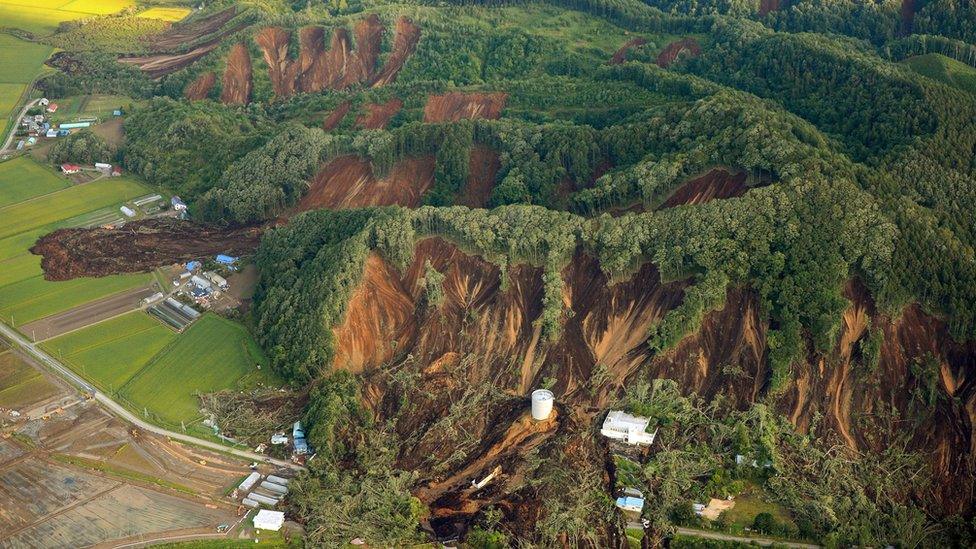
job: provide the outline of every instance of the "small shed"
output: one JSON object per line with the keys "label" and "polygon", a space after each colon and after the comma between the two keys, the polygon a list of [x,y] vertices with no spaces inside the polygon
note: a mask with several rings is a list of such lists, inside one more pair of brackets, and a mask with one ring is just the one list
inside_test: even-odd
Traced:
{"label": "small shed", "polygon": [[127,217],[131,217],[129,218],[135,217],[136,213],[135,211],[130,208],[126,206],[121,206],[120,211]]}
{"label": "small shed", "polygon": [[253,521],[254,527],[258,529],[274,531],[279,531],[284,523],[284,513],[279,511],[261,510],[255,515]]}

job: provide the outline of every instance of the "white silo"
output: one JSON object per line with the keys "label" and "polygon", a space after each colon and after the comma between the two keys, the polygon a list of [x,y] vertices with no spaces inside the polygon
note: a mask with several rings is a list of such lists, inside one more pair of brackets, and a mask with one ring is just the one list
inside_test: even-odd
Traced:
{"label": "white silo", "polygon": [[554,395],[551,391],[544,389],[539,389],[531,392],[531,413],[534,420],[541,421],[548,419],[552,411],[554,399]]}

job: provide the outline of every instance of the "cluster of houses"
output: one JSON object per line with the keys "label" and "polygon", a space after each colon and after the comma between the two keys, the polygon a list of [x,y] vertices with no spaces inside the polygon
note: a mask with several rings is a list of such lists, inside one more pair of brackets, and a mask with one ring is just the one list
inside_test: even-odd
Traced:
{"label": "cluster of houses", "polygon": [[[197,304],[206,308],[210,306],[212,301],[220,297],[221,293],[228,290],[229,285],[226,279],[214,271],[202,271],[202,263],[198,261],[190,261],[184,265],[185,271],[174,282],[175,286],[188,282],[184,292]],[[217,258],[224,258],[224,261],[217,260],[221,265],[236,266],[237,258],[218,254]]]}

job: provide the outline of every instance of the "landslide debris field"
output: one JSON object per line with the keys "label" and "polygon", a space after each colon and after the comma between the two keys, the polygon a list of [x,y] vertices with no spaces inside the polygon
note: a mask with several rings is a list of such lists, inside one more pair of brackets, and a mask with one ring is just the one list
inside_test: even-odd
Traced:
{"label": "landslide debris field", "polygon": [[44,236],[31,248],[31,252],[42,257],[41,265],[48,280],[69,280],[75,278],[150,271],[158,266],[191,260],[220,253],[236,255],[254,252],[259,242],[262,229],[254,227],[228,229],[164,219],[130,222],[118,229],[97,228],[87,229],[80,228],[60,229]]}

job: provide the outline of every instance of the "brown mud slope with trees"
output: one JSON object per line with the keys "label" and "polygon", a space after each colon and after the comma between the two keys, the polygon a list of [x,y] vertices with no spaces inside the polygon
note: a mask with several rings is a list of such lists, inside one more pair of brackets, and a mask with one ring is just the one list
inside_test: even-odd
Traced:
{"label": "brown mud slope with trees", "polygon": [[499,154],[490,147],[476,143],[471,149],[469,160],[469,173],[464,190],[463,195],[459,197],[459,204],[475,208],[480,208],[486,206],[494,188],[497,174],[501,167]]}
{"label": "brown mud slope with trees", "polygon": [[335,159],[325,165],[313,179],[309,189],[297,206],[296,212],[322,208],[341,209],[374,206],[400,205],[410,207],[419,207],[423,195],[433,182],[434,158],[430,156],[403,159],[392,166],[386,177],[377,179],[369,162],[357,156],[347,155]]}
{"label": "brown mud slope with trees", "polygon": [[623,44],[613,55],[609,61],[609,65],[618,65],[624,63],[626,60],[626,55],[628,50],[646,44],[647,40],[641,37],[637,37],[630,40]]}
{"label": "brown mud slope with trees", "polygon": [[687,52],[683,55],[697,56],[701,54],[701,47],[695,39],[691,38],[684,38],[670,43],[659,53],[656,59],[656,64],[663,68],[668,68],[682,52]]}
{"label": "brown mud slope with trees", "polygon": [[660,209],[674,207],[680,205],[688,205],[703,204],[715,199],[726,199],[744,195],[748,189],[745,185],[747,174],[743,172],[733,174],[724,169],[713,169],[706,174],[682,184],[660,207]]}
{"label": "brown mud slope with trees", "polygon": [[780,8],[781,0],[760,0],[759,15],[763,16],[771,12],[778,11]]}
{"label": "brown mud slope with trees", "polygon": [[507,99],[507,93],[476,93],[450,92],[444,94],[430,96],[424,108],[424,122],[441,122],[456,121],[464,119],[499,119]]}
{"label": "brown mud slope with trees", "polygon": [[92,228],[59,229],[40,238],[30,251],[42,256],[41,265],[47,280],[68,280],[80,277],[106,276],[111,274],[145,272],[160,266],[220,253],[235,255],[251,252],[258,246],[262,230],[256,227],[229,229],[167,219],[153,219],[129,223],[118,229]]}
{"label": "brown mud slope with trees", "polygon": [[158,78],[176,71],[191,64],[216,48],[222,38],[243,28],[245,22],[228,28],[227,24],[236,14],[236,7],[231,7],[218,13],[184,24],[176,24],[153,38],[150,47],[154,54],[141,56],[119,57],[118,62],[134,64],[153,78]]}
{"label": "brown mud slope with trees", "polygon": [[[504,286],[498,266],[464,253],[442,239],[430,238],[418,242],[412,261],[402,274],[377,255],[370,256],[361,282],[351,297],[344,321],[334,329],[336,349],[333,367],[364,373],[364,403],[379,420],[397,418],[396,429],[405,441],[397,465],[422,474],[414,493],[432,508],[431,527],[444,532],[492,504],[520,524],[533,503],[522,496],[529,451],[559,435],[580,437],[574,451],[593,455],[585,434],[597,411],[613,403],[620,389],[641,379],[672,378],[685,391],[711,399],[721,395],[739,409],[765,399],[805,432],[821,417],[817,433],[857,452],[880,452],[904,436],[908,447],[927,456],[937,483],[936,493],[922,494],[950,513],[964,508],[974,497],[976,441],[976,346],[952,343],[943,324],[912,305],[892,319],[878,312],[863,287],[853,280],[844,292],[850,303],[834,348],[824,356],[812,356],[794,367],[794,380],[776,395],[768,395],[767,326],[753,290],[730,288],[724,308],[706,314],[700,328],[661,355],[647,344],[649,330],[682,301],[687,281],[662,282],[654,266],[645,263],[630,279],[610,284],[595,260],[578,254],[563,271],[565,306],[570,309],[558,338],[547,340],[541,332],[542,269],[523,266],[509,268]],[[557,396],[557,417],[541,424],[524,421],[530,390],[550,385]],[[879,338],[877,367],[866,366],[870,337]],[[486,490],[472,490],[471,479],[480,479],[497,470],[498,474]],[[440,273],[434,293],[427,285],[433,269]]]}
{"label": "brown mud slope with trees", "polygon": [[184,89],[184,97],[189,100],[201,100],[206,98],[216,82],[216,77],[215,73],[208,71],[201,74]]}
{"label": "brown mud slope with trees", "polygon": [[383,129],[395,115],[399,112],[403,105],[402,99],[394,98],[384,103],[378,103],[366,105],[366,111],[356,119],[355,127],[362,129]]}
{"label": "brown mud slope with trees", "polygon": [[252,71],[250,54],[245,44],[239,43],[232,47],[226,61],[226,66],[222,81],[221,101],[225,104],[246,104],[250,101],[252,84]]}
{"label": "brown mud slope with trees", "polygon": [[254,38],[262,51],[275,95],[279,97],[286,97],[298,93],[312,93],[330,89],[344,89],[356,84],[383,85],[392,81],[406,60],[414,52],[420,29],[403,17],[397,23],[393,49],[383,69],[376,68],[385,28],[376,15],[372,14],[360,21],[354,29],[355,45],[346,28],[333,29],[329,49],[325,47],[325,30],[321,27],[306,27],[299,30],[299,53],[297,59],[289,58],[289,47],[292,37],[291,31],[277,27],[265,27]]}
{"label": "brown mud slope with trees", "polygon": [[122,57],[118,59],[119,62],[136,65],[141,70],[146,73],[152,78],[157,79],[190,65],[217,47],[217,41],[199,46],[184,53],[172,54],[157,54],[142,56]]}
{"label": "brown mud slope with trees", "polygon": [[345,101],[340,104],[331,112],[326,117],[323,123],[323,129],[327,131],[335,130],[339,125],[351,109],[352,105],[351,101]]}

